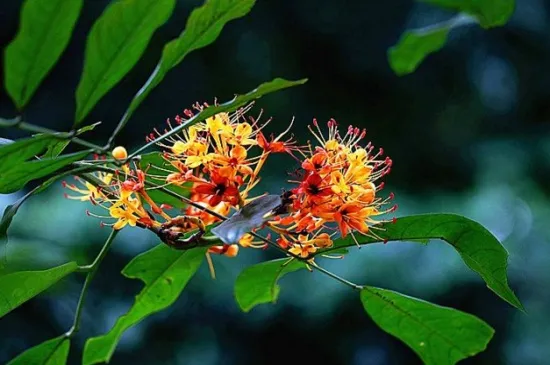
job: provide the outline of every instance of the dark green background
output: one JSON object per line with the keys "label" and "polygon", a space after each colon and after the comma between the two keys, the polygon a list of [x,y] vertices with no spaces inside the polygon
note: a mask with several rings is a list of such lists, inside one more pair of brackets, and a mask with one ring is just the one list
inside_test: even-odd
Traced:
{"label": "dark green background", "polygon": [[[400,206],[398,215],[427,212],[454,212],[479,221],[501,239],[510,253],[510,282],[527,309],[527,315],[516,311],[487,289],[477,276],[469,271],[450,247],[435,241],[425,247],[412,243],[397,243],[354,249],[346,259],[323,262],[330,269],[354,281],[392,289],[475,314],[493,326],[497,332],[487,351],[462,363],[467,364],[548,364],[550,259],[549,237],[550,118],[550,4],[543,0],[520,0],[508,26],[485,31],[474,25],[454,30],[443,51],[428,58],[413,75],[397,78],[389,68],[385,55],[406,27],[426,26],[454,15],[429,6],[405,1],[301,1],[259,1],[248,16],[227,25],[216,44],[194,53],[170,73],[135,114],[117,142],[131,149],[143,142],[146,134],[196,101],[228,100],[235,93],[243,93],[274,77],[309,78],[308,84],[262,98],[253,112],[274,117],[269,131],[281,132],[295,115],[295,135],[303,141],[309,138],[306,126],[315,117],[322,122],[333,116],[344,128],[349,124],[367,128],[369,140],[385,149],[395,165],[386,181]],[[212,282],[204,266],[173,307],[144,321],[124,336],[111,364],[259,364],[302,363],[375,365],[420,363],[412,350],[378,329],[363,311],[358,294],[318,273],[296,272],[284,278],[279,303],[260,307],[245,315],[238,310],[232,295],[233,280],[242,268],[277,253],[242,250],[236,259],[215,257],[218,279]],[[87,205],[63,199],[60,185],[30,200],[16,218],[10,230],[9,259],[14,267],[47,267],[73,259],[90,262],[107,235],[97,220],[84,216]],[[123,278],[119,272],[134,255],[158,243],[141,229],[123,230],[92,286],[76,345],[71,348],[70,363],[79,363],[84,338],[107,331],[119,315],[129,308],[142,283]],[[25,349],[64,332],[70,326],[83,277],[76,273],[56,288],[22,306],[0,321],[0,360],[2,364]],[[74,114],[74,93],[81,73],[86,33],[109,2],[87,0],[68,49],[24,112],[26,121],[60,130],[70,130]],[[179,34],[190,11],[199,1],[179,1],[172,17],[154,36],[140,64],[100,102],[84,123],[104,122],[86,138],[103,144],[131,99],[154,68],[164,44]],[[3,48],[16,34],[21,1],[4,1],[0,6],[0,41]],[[292,171],[293,161],[277,157],[264,171],[262,189],[279,192],[286,178],[280,167]],[[3,90],[0,96],[0,117],[15,117],[15,108]],[[0,210],[20,195],[0,196]],[[16,138],[24,134],[0,129],[0,137]]]}

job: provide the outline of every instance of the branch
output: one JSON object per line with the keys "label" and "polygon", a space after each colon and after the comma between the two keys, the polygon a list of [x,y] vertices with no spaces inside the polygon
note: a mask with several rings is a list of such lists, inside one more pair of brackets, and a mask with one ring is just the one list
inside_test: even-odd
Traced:
{"label": "branch", "polygon": [[0,118],[0,127],[5,128],[16,128],[27,131],[35,133],[41,133],[45,134],[50,135],[61,140],[70,140],[70,141],[80,145],[94,150],[94,152],[101,154],[105,153],[107,150],[103,147],[86,141],[79,138],[75,136],[76,131],[68,132],[60,132],[28,123],[22,121],[21,117],[17,117],[10,120]]}
{"label": "branch", "polygon": [[86,297],[89,286],[95,275],[101,263],[106,255],[118,232],[117,230],[112,230],[111,234],[110,234],[98,255],[95,259],[92,264],[83,267],[79,267],[79,271],[86,271],[87,273],[85,281],[80,295],[75,314],[73,325],[69,331],[65,335],[65,337],[70,338],[74,336],[79,330],[81,316],[83,307]]}

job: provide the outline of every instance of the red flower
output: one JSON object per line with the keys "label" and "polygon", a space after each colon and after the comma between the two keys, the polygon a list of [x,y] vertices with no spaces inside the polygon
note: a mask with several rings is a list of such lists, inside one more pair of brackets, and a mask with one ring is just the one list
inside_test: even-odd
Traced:
{"label": "red flower", "polygon": [[322,186],[323,182],[324,182],[320,175],[314,172],[308,175],[305,180],[301,182],[299,187],[293,192],[296,194],[306,194],[308,198],[311,198],[313,202],[315,202],[322,198],[333,194],[332,190],[330,186]]}
{"label": "red flower", "polygon": [[210,197],[208,204],[213,207],[224,201],[237,206],[239,199],[239,192],[237,187],[226,177],[221,176],[217,174],[211,174],[211,182],[200,182],[195,185],[193,189],[193,193],[203,194]]}

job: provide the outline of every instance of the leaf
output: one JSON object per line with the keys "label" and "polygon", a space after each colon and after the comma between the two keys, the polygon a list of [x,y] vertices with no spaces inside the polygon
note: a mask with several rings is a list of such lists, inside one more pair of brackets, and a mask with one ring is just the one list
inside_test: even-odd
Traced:
{"label": "leaf", "polygon": [[[53,141],[48,147],[47,151],[40,157],[45,158],[53,158],[59,156],[63,151],[71,142],[68,138],[67,140],[61,140]],[[76,131],[75,135],[78,136],[85,132],[93,130],[96,126],[100,124],[100,122],[85,126],[81,128]]]}
{"label": "leaf", "polygon": [[[506,301],[517,308],[523,310],[523,306],[509,286],[506,276],[508,253],[498,240],[485,228],[481,224],[462,216],[454,214],[423,214],[397,218],[396,223],[387,223],[379,226],[384,230],[376,231],[381,240],[363,236],[357,236],[359,243],[364,244],[379,242],[384,239],[390,241],[404,241],[432,239],[440,239],[446,241],[456,249],[467,266],[481,276],[489,288]],[[335,240],[333,247],[325,250],[320,250],[320,254],[344,247],[350,247],[356,245],[351,236],[347,238]]]}
{"label": "leaf", "polygon": [[280,287],[277,283],[280,278],[286,274],[306,267],[302,261],[294,260],[290,261],[287,265],[282,265],[289,260],[285,258],[260,263],[249,267],[242,271],[236,279],[235,288],[235,297],[239,306],[244,312],[248,312],[254,307],[259,304],[268,303],[275,303],[278,297],[280,291]]}
{"label": "leaf", "polygon": [[0,179],[0,193],[5,194],[14,192],[24,187],[27,182],[46,176],[68,165],[85,157],[90,151],[84,151],[53,158],[35,159],[51,145],[56,143],[59,139],[52,135],[40,134],[32,137],[18,140],[18,141],[0,146]]}
{"label": "leaf", "polygon": [[77,109],[75,119],[77,125],[81,122],[101,98],[131,70],[143,54],[153,34],[171,16],[176,0],[125,0],[112,3],[104,12],[94,24],[88,36],[86,47],[83,73],[76,92]]}
{"label": "leaf", "polygon": [[476,18],[482,27],[487,28],[501,26],[507,23],[514,12],[515,8],[515,0],[421,0],[421,1],[435,5],[466,13]]}
{"label": "leaf", "polygon": [[70,340],[64,335],[44,342],[27,350],[15,358],[10,361],[7,365],[59,365],[66,364],[70,346]]}
{"label": "leaf", "polygon": [[429,29],[411,30],[405,31],[402,36],[397,45],[390,48],[388,52],[388,57],[390,65],[396,74],[400,76],[411,73],[416,70],[419,65],[428,55],[441,49],[445,44],[450,28],[446,26],[441,27],[430,27]]}
{"label": "leaf", "polygon": [[206,46],[214,42],[221,32],[226,23],[245,15],[250,11],[256,0],[206,0],[204,5],[193,10],[187,21],[186,27],[179,37],[171,41],[165,46],[160,60],[154,71],[146,82],[134,97],[123,119],[127,121],[133,113],[148,95],[164,78],[170,69],[176,66],[190,53],[195,50]]}
{"label": "leaf", "polygon": [[388,58],[390,65],[396,74],[400,76],[413,72],[428,55],[441,49],[444,45],[451,29],[467,24],[478,23],[485,29],[505,25],[515,10],[515,0],[419,0],[461,12],[452,19],[420,29],[405,31],[397,44],[388,50]]}
{"label": "leaf", "polygon": [[6,171],[3,171],[0,181],[0,193],[4,194],[16,192],[22,188],[30,181],[44,177],[74,162],[82,159],[88,155],[91,151],[84,151],[65,155],[57,157],[25,162],[11,168]]}
{"label": "leaf", "polygon": [[3,176],[8,169],[19,165],[32,158],[39,155],[49,146],[49,144],[55,141],[55,137],[51,135],[46,135],[42,134],[27,138],[18,140],[11,143],[0,145],[0,171],[4,172],[0,176]]}
{"label": "leaf", "polygon": [[5,88],[15,103],[18,109],[22,109],[29,101],[44,78],[55,64],[67,45],[83,4],[83,0],[26,0],[23,5],[21,13],[20,28],[15,38],[5,50]]}
{"label": "leaf", "polygon": [[[166,162],[163,158],[161,153],[157,152],[153,152],[147,154],[141,155],[140,166],[141,170],[150,172],[146,176],[146,181],[154,184],[161,185],[165,184],[165,179],[169,173],[165,170],[176,172],[176,168]],[[181,200],[159,189],[148,189],[147,192],[153,201],[167,204],[175,208],[182,209],[186,208],[188,205]],[[169,185],[163,186],[163,188],[184,197],[189,197],[190,193],[190,186],[186,185],[182,186],[171,184]],[[151,175],[162,177],[162,179],[152,178]]]}
{"label": "leaf", "polygon": [[260,85],[255,89],[243,95],[238,95],[230,101],[222,104],[209,106],[185,121],[184,123],[174,128],[171,132],[173,133],[205,120],[208,118],[220,113],[227,112],[232,112],[256,99],[258,99],[267,94],[291,87],[304,84],[308,80],[306,79],[291,81],[280,78],[276,78]]}
{"label": "leaf", "polygon": [[264,195],[259,197],[245,205],[228,219],[212,229],[211,232],[219,238],[226,244],[237,244],[244,234],[262,226],[266,220],[266,216],[282,205],[282,200],[280,196],[276,195]]}
{"label": "leaf", "polygon": [[107,334],[89,339],[86,343],[83,356],[83,364],[86,365],[109,361],[115,350],[117,344],[125,330],[135,325],[148,316],[170,306],[178,297],[188,282],[195,273],[204,259],[206,248],[197,248],[185,251],[174,250],[162,244],[134,258],[124,269],[123,273],[126,277],[140,279],[145,283],[145,287],[136,297],[136,301],[127,314],[119,318],[112,329]]}
{"label": "leaf", "polygon": [[77,265],[74,261],[66,264],[46,270],[38,271],[24,271],[6,274],[0,276],[0,318],[22,304],[56,283],[61,279],[77,269]]}
{"label": "leaf", "polygon": [[487,324],[475,316],[450,308],[437,305],[392,291],[373,287],[365,287],[361,292],[360,297],[365,310],[377,325],[386,332],[398,338],[414,350],[426,365],[452,365],[463,359],[474,355],[484,350],[494,334],[494,330]]}

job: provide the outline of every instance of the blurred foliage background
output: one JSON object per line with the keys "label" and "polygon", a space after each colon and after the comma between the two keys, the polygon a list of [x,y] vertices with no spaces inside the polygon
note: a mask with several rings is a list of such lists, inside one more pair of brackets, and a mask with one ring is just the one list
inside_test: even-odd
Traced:
{"label": "blurred foliage background", "polygon": [[[414,74],[399,78],[390,70],[385,54],[406,28],[425,26],[452,17],[451,13],[428,5],[401,0],[386,2],[304,0],[300,1],[259,1],[247,17],[228,24],[215,44],[188,56],[145,101],[117,142],[131,149],[143,143],[145,135],[197,101],[226,100],[275,77],[309,78],[308,84],[259,99],[253,112],[274,117],[268,130],[281,132],[295,116],[295,135],[303,141],[309,138],[306,126],[315,116],[321,122],[333,117],[341,124],[368,128],[368,138],[391,155],[395,166],[385,182],[396,195],[400,215],[428,212],[455,212],[481,222],[501,240],[510,253],[510,282],[528,312],[520,313],[494,295],[475,274],[469,271],[452,248],[436,240],[425,247],[415,243],[393,243],[354,249],[344,260],[325,260],[326,267],[351,280],[392,289],[477,315],[497,330],[487,350],[461,364],[548,364],[550,329],[550,245],[550,184],[550,73],[545,71],[550,61],[550,3],[543,0],[520,0],[508,25],[486,31],[474,25],[453,30],[445,49],[429,57]],[[282,291],[277,305],[263,305],[246,314],[240,312],[231,293],[235,277],[245,266],[278,254],[271,251],[242,250],[237,258],[214,257],[218,276],[213,282],[204,266],[174,305],[126,332],[114,356],[112,364],[250,364],[307,363],[366,365],[417,364],[421,362],[411,350],[373,324],[352,290],[317,273],[298,272],[281,279]],[[84,214],[87,205],[63,199],[60,184],[26,202],[10,228],[9,261],[13,267],[44,268],[76,258],[81,264],[91,261],[109,232]],[[91,287],[80,332],[71,350],[70,363],[79,363],[84,338],[106,332],[132,303],[142,283],[124,278],[119,273],[132,257],[157,244],[155,237],[138,228],[122,231]],[[53,289],[15,310],[0,321],[0,363],[6,362],[25,349],[64,332],[70,325],[84,275],[74,274]],[[69,46],[24,113],[27,121],[59,130],[70,130],[74,114],[74,92],[81,73],[86,34],[109,0],[87,0]],[[104,143],[130,100],[157,63],[162,45],[179,34],[190,11],[201,2],[180,0],[172,17],[154,36],[144,57],[122,82],[100,102],[85,122],[104,122],[87,136],[92,142]],[[0,40],[3,49],[13,38],[17,30],[21,0],[0,5]],[[278,193],[288,177],[271,173],[267,168],[261,189]],[[16,110],[2,89],[0,96],[0,116],[15,117]],[[0,210],[25,192],[0,196]],[[2,130],[2,138],[17,138],[23,132]],[[286,163],[291,172],[293,161],[273,158],[272,164]]]}

